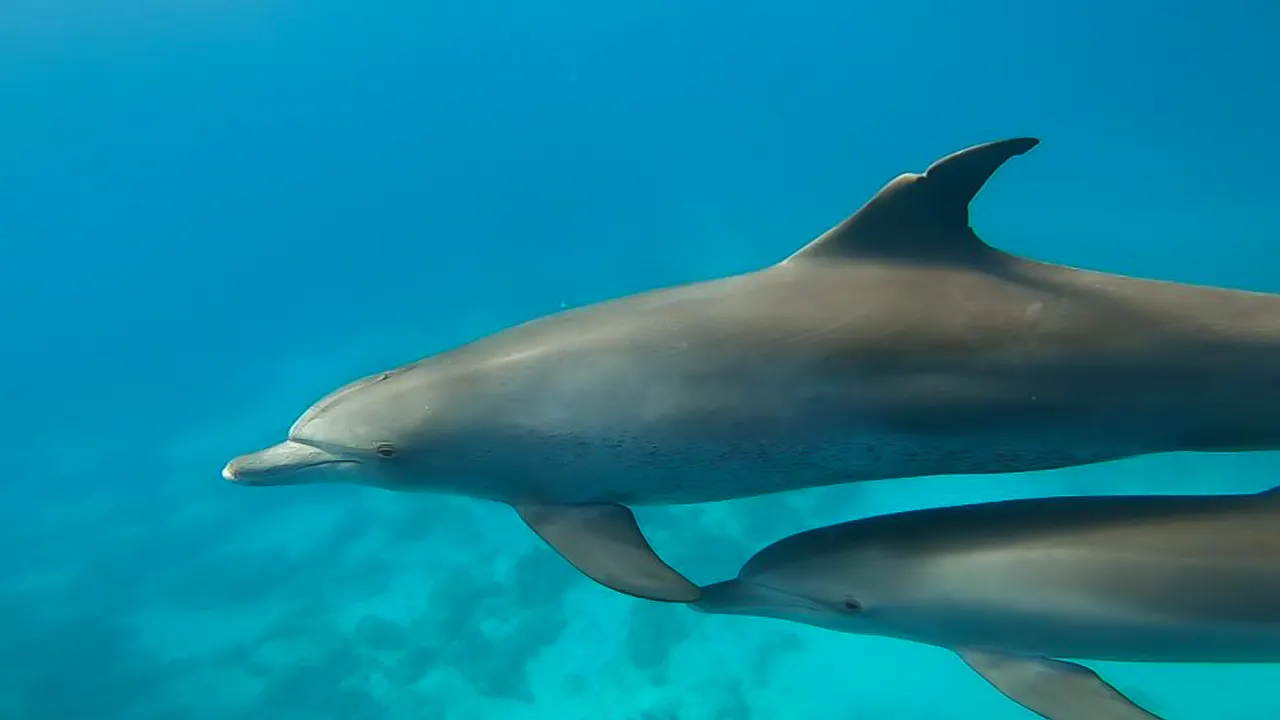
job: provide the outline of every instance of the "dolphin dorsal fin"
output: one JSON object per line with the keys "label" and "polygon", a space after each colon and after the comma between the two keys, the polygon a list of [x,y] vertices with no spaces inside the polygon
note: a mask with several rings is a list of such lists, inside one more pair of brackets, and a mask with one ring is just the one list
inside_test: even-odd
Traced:
{"label": "dolphin dorsal fin", "polygon": [[923,173],[906,173],[892,180],[856,212],[784,261],[871,258],[917,259],[921,260],[958,259],[975,254],[988,247],[969,227],[969,205],[995,171],[1011,158],[1029,151],[1039,143],[1039,139],[1026,137],[1002,140],[974,146],[955,152],[936,161]]}

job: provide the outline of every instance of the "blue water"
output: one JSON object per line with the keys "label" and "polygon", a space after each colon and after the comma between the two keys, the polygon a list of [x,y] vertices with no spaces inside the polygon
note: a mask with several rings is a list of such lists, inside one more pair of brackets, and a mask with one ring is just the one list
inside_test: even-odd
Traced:
{"label": "blue water", "polygon": [[[1032,134],[1044,144],[1004,167],[974,204],[974,227],[995,246],[1039,259],[1165,279],[1280,292],[1280,139],[1277,130],[1280,5],[1232,0],[916,3],[509,0],[361,3],[283,0],[8,0],[0,5],[0,486],[0,718],[7,720],[476,720],[486,718],[721,720],[815,718],[1029,720],[946,651],[757,619],[713,617],[613,594],[576,574],[502,506],[451,497],[401,495],[351,487],[235,488],[217,475],[229,457],[276,441],[307,404],[344,382],[556,310],[648,288],[747,270],[777,261],[853,210],[888,179],[974,142]],[[637,512],[658,551],[700,583],[725,578],[755,549],[795,530],[894,509],[1056,492],[1242,491],[1276,484],[1276,455],[1157,456],[1031,476],[921,479]],[[1280,701],[1280,667],[1095,665],[1112,683],[1172,720],[1274,717]]]}

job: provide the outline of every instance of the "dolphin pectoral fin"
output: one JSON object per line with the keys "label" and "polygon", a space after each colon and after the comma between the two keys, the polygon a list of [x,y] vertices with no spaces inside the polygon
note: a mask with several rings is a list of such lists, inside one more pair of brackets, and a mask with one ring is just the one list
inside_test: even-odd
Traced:
{"label": "dolphin pectoral fin", "polygon": [[566,506],[520,505],[515,508],[527,525],[579,571],[606,587],[625,594],[648,600],[685,603],[697,600],[701,596],[698,587],[669,566],[652,549],[639,527],[632,512],[622,505],[582,505]]}
{"label": "dolphin pectoral fin", "polygon": [[1047,720],[1164,720],[1130,700],[1089,668],[1073,663],[1045,658],[1015,656],[967,650],[957,652],[966,664],[999,690],[1002,694]]}
{"label": "dolphin pectoral fin", "polygon": [[955,260],[973,256],[987,247],[970,229],[969,205],[991,176],[1009,159],[1027,152],[1039,143],[1035,138],[1021,137],[986,143],[959,150],[936,161],[923,173],[906,173],[889,182],[856,212],[786,259],[823,260],[848,258],[947,259]]}

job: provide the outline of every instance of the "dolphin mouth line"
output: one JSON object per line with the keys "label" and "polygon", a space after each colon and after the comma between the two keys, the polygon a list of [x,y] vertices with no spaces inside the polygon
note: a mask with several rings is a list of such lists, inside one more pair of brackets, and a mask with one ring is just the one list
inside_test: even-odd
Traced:
{"label": "dolphin mouth line", "polygon": [[320,461],[312,464],[298,466],[289,470],[292,471],[303,471],[325,466],[346,464],[359,465],[360,463],[354,460],[338,459]]}
{"label": "dolphin mouth line", "polygon": [[829,610],[820,603],[792,592],[775,587],[769,583],[753,582],[756,586],[777,594],[775,598],[779,602],[767,603],[773,607],[789,609],[823,612]]}

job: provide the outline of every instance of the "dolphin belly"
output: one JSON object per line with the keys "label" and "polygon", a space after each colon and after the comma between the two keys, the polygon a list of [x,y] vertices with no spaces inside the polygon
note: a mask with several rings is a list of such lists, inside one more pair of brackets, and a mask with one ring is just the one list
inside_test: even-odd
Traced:
{"label": "dolphin belly", "polygon": [[604,502],[632,505],[683,504],[711,502],[862,481],[947,474],[982,474],[1056,468],[1121,458],[1138,452],[1130,444],[1087,436],[1075,442],[1061,436],[953,434],[914,435],[857,428],[835,428],[823,422],[811,427],[798,422],[786,431],[763,433],[741,432],[710,435],[693,427],[686,433],[666,428],[651,435],[591,433],[513,437],[501,443],[503,462],[510,470],[494,469],[493,479],[516,478],[520,485],[500,492],[536,489],[540,500],[577,503]]}
{"label": "dolphin belly", "polygon": [[1125,662],[1220,663],[1271,663],[1280,661],[1280,620],[1266,623],[1233,623],[1227,620],[1163,621],[1157,618],[1118,618],[1105,613],[1053,612],[1045,608],[1030,613],[1001,605],[982,608],[954,608],[914,618],[907,612],[901,620],[910,630],[891,635],[947,648],[972,648],[1022,656]]}
{"label": "dolphin belly", "polygon": [[[815,343],[700,341],[687,343],[663,326],[644,342],[614,348],[612,336],[583,334],[573,348],[496,364],[473,379],[486,387],[463,411],[467,450],[458,470],[492,479],[494,496],[510,497],[522,492],[543,492],[542,501],[619,502],[631,505],[709,502],[866,480],[1047,470],[1178,449],[1178,432],[1169,428],[1195,416],[1105,391],[1112,404],[1099,402],[1096,388],[1125,387],[1133,373],[1152,373],[1150,368],[1081,363],[1066,369],[1011,360],[975,365],[962,354],[919,356],[914,365],[880,362]],[[439,455],[457,455],[460,444],[452,439]]]}

